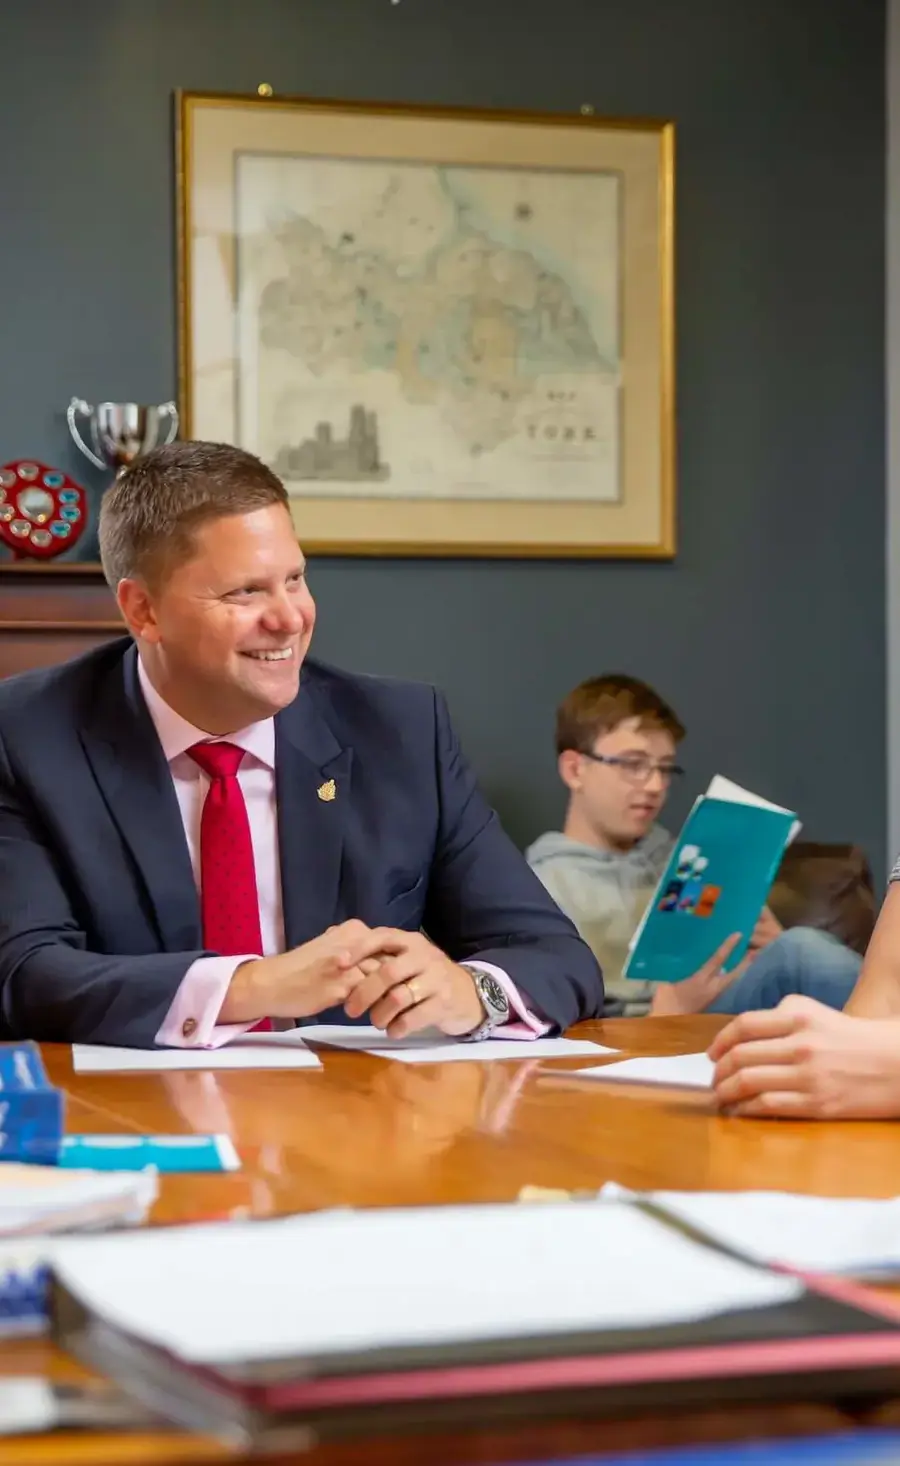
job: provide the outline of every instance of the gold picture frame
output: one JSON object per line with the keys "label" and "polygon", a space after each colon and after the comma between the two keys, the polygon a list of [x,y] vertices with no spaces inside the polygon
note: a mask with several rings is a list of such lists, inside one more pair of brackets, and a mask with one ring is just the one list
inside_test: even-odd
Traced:
{"label": "gold picture frame", "polygon": [[285,478],[300,539],[309,552],[347,555],[671,558],[675,551],[674,324],[673,281],[674,125],[670,122],[183,92],[176,99],[180,413],[183,436],[234,442],[259,454]]}

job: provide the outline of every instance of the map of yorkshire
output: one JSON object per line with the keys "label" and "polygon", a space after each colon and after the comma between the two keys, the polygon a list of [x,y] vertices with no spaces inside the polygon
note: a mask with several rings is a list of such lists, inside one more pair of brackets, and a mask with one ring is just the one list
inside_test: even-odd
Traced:
{"label": "map of yorkshire", "polygon": [[243,347],[239,394],[243,435],[283,476],[293,494],[358,496],[618,499],[619,340],[618,181],[616,176],[246,155],[239,160],[238,317]]}

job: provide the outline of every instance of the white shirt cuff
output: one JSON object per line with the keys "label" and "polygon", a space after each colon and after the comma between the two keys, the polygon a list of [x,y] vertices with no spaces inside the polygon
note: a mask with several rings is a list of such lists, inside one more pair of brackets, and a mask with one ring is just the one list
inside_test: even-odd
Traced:
{"label": "white shirt cuff", "polygon": [[253,1028],[254,1024],[219,1024],[217,1020],[235,971],[243,962],[256,960],[252,954],[248,956],[219,956],[199,958],[189,968],[155,1037],[156,1045],[178,1048],[218,1048]]}

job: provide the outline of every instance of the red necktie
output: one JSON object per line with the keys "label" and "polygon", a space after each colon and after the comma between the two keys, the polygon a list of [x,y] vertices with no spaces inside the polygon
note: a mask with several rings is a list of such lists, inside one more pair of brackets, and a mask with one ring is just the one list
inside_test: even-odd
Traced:
{"label": "red necktie", "polygon": [[[221,955],[263,954],[256,875],[248,814],[237,774],[244,756],[244,750],[228,742],[198,743],[186,751],[209,777],[210,785],[202,808],[200,837],[201,853],[201,905],[204,946]],[[272,1023],[265,1018],[255,1027],[269,1029]]]}

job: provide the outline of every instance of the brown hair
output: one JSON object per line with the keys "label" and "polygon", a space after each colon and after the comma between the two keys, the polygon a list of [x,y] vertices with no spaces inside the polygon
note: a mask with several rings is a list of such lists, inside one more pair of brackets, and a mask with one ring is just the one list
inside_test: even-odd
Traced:
{"label": "brown hair", "polygon": [[149,451],[122,472],[103,496],[99,521],[100,555],[106,581],[114,591],[121,579],[138,577],[153,585],[194,552],[194,531],[202,524],[216,518],[247,513],[276,503],[288,507],[288,496],[280,479],[255,456],[235,446],[198,441],[178,441]]}
{"label": "brown hair", "polygon": [[556,747],[558,755],[567,750],[591,752],[597,737],[612,731],[627,719],[638,718],[642,726],[662,729],[670,734],[677,744],[685,735],[685,728],[669,705],[646,683],[624,674],[607,674],[586,680],[569,693],[557,709],[556,722]]}

